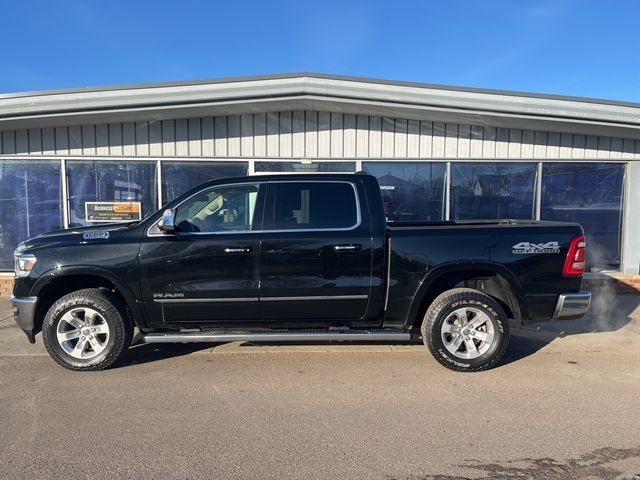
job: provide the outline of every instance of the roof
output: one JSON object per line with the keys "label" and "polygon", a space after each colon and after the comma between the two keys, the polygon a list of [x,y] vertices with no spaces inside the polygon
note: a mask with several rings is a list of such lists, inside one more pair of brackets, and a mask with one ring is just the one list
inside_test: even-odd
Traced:
{"label": "roof", "polygon": [[460,87],[312,73],[287,74],[176,82],[0,94],[0,130],[38,127],[209,116],[305,109],[514,128],[547,130],[631,138],[640,138],[640,104],[600,99]]}

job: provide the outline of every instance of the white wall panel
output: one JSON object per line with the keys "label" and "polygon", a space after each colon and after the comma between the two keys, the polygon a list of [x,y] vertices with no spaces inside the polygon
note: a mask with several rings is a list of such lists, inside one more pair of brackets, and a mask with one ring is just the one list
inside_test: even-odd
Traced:
{"label": "white wall panel", "polygon": [[327,158],[331,156],[331,114],[328,112],[318,112],[318,157],[323,158]]}
{"label": "white wall panel", "polygon": [[40,154],[42,151],[42,129],[29,129],[29,149],[28,153],[33,154]]}
{"label": "white wall panel", "polygon": [[304,110],[227,116],[88,125],[76,125],[1,132],[0,154],[7,155],[81,156],[202,157],[311,158],[346,158],[503,159],[616,159],[640,159],[640,142],[622,138],[503,128],[475,125],[422,121],[334,112]]}
{"label": "white wall panel", "polygon": [[369,153],[369,158],[380,158],[382,155],[382,117],[374,116],[369,118],[369,145],[368,149]]}
{"label": "white wall panel", "polygon": [[344,150],[343,153],[344,157],[348,158],[352,158],[356,157],[356,115],[350,114],[344,114],[343,137],[343,146]]}
{"label": "white wall panel", "polygon": [[[123,154],[127,156],[136,156],[136,145],[135,124],[132,122],[128,122],[123,124],[122,132],[123,138]],[[72,136],[71,134],[72,126],[69,130],[70,149],[71,147],[71,140]]]}
{"label": "white wall panel", "polygon": [[401,119],[396,119],[395,122],[394,152],[393,157],[398,158],[403,158],[407,157],[408,126],[407,120]]}
{"label": "white wall panel", "polygon": [[29,149],[28,131],[24,129],[22,130],[17,130],[15,133],[16,153],[19,154],[28,153]]}
{"label": "white wall panel", "polygon": [[135,155],[142,156],[149,156],[149,123],[145,121],[140,122],[135,122],[135,136],[136,140],[135,149]]}
{"label": "white wall panel", "polygon": [[276,112],[275,113],[266,113],[267,130],[266,135],[266,152],[265,156],[270,157],[280,157],[280,114]]}

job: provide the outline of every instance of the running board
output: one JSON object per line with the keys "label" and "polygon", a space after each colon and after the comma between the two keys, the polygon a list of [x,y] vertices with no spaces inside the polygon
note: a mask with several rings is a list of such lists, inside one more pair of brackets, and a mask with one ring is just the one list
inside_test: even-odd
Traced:
{"label": "running board", "polygon": [[150,333],[143,336],[144,343],[193,343],[198,342],[223,343],[239,341],[248,342],[301,342],[324,341],[408,341],[412,338],[410,332],[375,330],[357,331],[346,330],[342,331],[304,331],[254,332],[205,332]]}

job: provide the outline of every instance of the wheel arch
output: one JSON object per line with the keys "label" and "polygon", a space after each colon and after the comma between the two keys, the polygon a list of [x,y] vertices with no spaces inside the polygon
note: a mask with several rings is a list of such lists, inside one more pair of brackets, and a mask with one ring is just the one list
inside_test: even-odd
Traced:
{"label": "wheel arch", "polygon": [[36,307],[35,329],[34,333],[40,331],[45,315],[53,303],[66,294],[85,288],[103,288],[114,292],[123,302],[134,325],[140,327],[145,327],[144,320],[134,294],[127,284],[120,279],[115,273],[101,267],[75,266],[73,267],[64,267],[52,270],[41,276],[32,288],[31,295],[39,298]]}
{"label": "wheel arch", "polygon": [[499,302],[507,314],[516,321],[518,327],[522,326],[522,319],[528,317],[522,289],[518,280],[507,268],[500,264],[488,262],[470,262],[468,263],[454,263],[438,266],[424,276],[412,301],[406,321],[406,327],[411,328],[419,327],[421,317],[434,299],[440,294],[449,289],[460,287],[473,288],[484,292]]}

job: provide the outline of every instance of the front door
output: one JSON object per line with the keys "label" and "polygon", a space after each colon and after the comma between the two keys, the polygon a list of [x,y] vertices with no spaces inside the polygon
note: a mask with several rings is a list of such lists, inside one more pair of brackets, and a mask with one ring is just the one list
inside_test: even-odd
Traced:
{"label": "front door", "polygon": [[343,181],[297,181],[281,181],[269,183],[266,203],[260,262],[261,277],[260,292],[260,306],[263,319],[269,321],[287,321],[307,326],[328,319],[356,321],[364,317],[367,309],[371,284],[372,244],[368,222],[363,222],[360,209],[361,195],[354,183]]}
{"label": "front door", "polygon": [[152,227],[141,242],[140,259],[140,272],[142,295],[148,313],[152,311],[150,321],[155,324],[188,323],[224,323],[259,319],[259,270],[260,230],[262,218],[263,193],[258,183],[209,187],[186,200],[175,209],[176,233],[162,233],[156,226]]}

